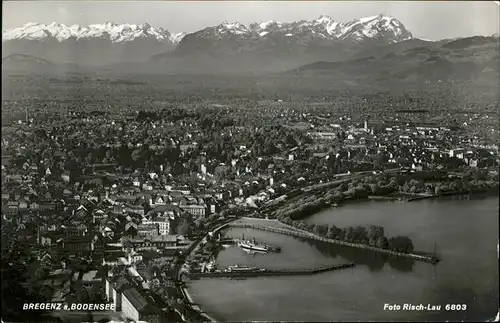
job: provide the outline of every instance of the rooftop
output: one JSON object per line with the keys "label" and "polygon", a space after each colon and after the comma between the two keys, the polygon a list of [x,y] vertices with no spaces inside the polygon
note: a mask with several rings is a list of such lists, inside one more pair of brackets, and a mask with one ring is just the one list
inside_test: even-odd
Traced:
{"label": "rooftop", "polygon": [[143,314],[159,314],[160,310],[154,306],[148,303],[144,297],[134,288],[129,288],[123,292],[123,294],[137,311]]}
{"label": "rooftop", "polygon": [[93,270],[84,274],[82,278],[82,281],[89,281],[98,280],[99,278],[97,276],[98,271],[97,270]]}

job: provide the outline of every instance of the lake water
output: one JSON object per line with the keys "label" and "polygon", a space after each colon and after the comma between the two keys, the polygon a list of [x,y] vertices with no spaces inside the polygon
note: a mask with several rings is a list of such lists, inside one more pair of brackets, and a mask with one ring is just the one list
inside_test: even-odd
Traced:
{"label": "lake water", "polygon": [[[227,235],[237,237],[254,237],[258,240],[282,246],[282,253],[275,253],[250,255],[236,247],[223,250],[216,261],[221,268],[236,264],[272,268],[306,268],[352,261],[358,264],[355,268],[309,276],[249,278],[245,280],[203,279],[190,282],[189,291],[200,307],[217,320],[226,321],[399,321],[440,321],[485,320],[494,318],[499,308],[498,269],[497,245],[498,241],[498,197],[466,200],[461,199],[429,200],[408,203],[380,202],[367,202],[350,204],[318,213],[307,220],[312,223],[334,224],[339,227],[374,224],[383,226],[387,236],[406,235],[412,239],[416,250],[433,252],[435,242],[442,261],[436,266],[407,259],[394,258],[350,248],[303,240],[297,238],[248,229],[229,229]],[[384,311],[384,304],[396,304],[401,305],[406,304],[442,305],[441,311]],[[468,308],[464,311],[446,311],[445,304],[465,304]]]}

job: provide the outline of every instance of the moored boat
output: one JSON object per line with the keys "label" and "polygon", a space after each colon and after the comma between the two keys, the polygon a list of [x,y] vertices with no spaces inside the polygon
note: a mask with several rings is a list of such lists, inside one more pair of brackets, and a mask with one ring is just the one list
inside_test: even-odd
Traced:
{"label": "moored boat", "polygon": [[267,247],[256,244],[250,241],[239,241],[238,244],[239,247],[244,249],[256,251],[261,252],[268,252],[268,248]]}
{"label": "moored boat", "polygon": [[242,248],[241,248],[245,253],[250,254],[255,256],[257,254],[265,254],[268,252],[266,251],[259,251],[253,250]]}

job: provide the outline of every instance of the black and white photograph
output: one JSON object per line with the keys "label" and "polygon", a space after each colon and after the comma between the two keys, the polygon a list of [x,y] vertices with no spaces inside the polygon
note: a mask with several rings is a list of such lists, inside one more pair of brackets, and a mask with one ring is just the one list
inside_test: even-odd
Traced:
{"label": "black and white photograph", "polygon": [[1,322],[193,323],[204,322],[491,322],[499,320],[499,193],[500,1],[16,1],[2,1],[1,264]]}

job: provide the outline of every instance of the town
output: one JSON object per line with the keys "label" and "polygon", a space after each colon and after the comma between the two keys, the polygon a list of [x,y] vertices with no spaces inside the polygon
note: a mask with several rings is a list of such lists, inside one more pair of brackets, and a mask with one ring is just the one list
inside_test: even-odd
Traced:
{"label": "town", "polygon": [[[195,314],[182,291],[183,281],[178,279],[179,267],[190,248],[216,226],[242,216],[284,219],[284,211],[260,212],[281,197],[297,189],[326,184],[340,178],[358,181],[367,176],[375,177],[375,184],[359,183],[344,188],[345,196],[354,185],[367,187],[366,195],[384,195],[377,182],[395,178],[391,192],[402,194],[440,194],[498,188],[497,116],[493,110],[465,109],[456,114],[417,109],[420,105],[403,96],[390,112],[350,113],[348,109],[332,109],[330,102],[295,104],[284,99],[266,100],[255,103],[244,100],[232,105],[206,102],[178,105],[174,101],[152,109],[64,109],[52,102],[41,103],[31,100],[4,101],[2,135],[2,267],[4,284],[12,296],[10,317],[21,315],[30,319],[44,315],[43,311],[22,312],[18,307],[27,302],[105,303],[114,305],[115,311],[82,312],[76,321],[123,319],[152,322],[183,321]],[[333,199],[341,205],[342,200],[333,195]]]}

